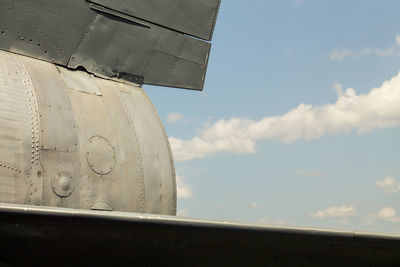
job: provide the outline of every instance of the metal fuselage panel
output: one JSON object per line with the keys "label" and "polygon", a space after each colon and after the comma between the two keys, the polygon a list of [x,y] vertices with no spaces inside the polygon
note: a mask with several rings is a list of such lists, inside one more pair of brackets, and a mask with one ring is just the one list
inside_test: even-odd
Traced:
{"label": "metal fuselage panel", "polygon": [[85,72],[73,71],[42,61],[6,52],[0,52],[0,201],[4,202],[85,209],[110,210],[164,214],[174,215],[176,211],[176,200],[175,177],[172,157],[167,137],[156,111],[140,86],[94,77]]}
{"label": "metal fuselage panel", "polygon": [[211,40],[220,0],[170,0],[166,1],[146,0],[118,1],[98,0],[94,1],[82,0],[0,0],[0,49],[39,59],[73,69],[83,67],[89,72],[99,76],[113,77],[142,85],[142,83],[183,88],[195,90],[203,90],[211,43],[200,38]]}

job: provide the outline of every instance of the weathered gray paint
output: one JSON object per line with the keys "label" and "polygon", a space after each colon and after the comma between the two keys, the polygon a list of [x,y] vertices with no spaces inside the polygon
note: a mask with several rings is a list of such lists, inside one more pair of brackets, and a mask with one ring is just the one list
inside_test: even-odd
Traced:
{"label": "weathered gray paint", "polygon": [[169,144],[162,125],[151,103],[141,88],[137,86],[95,77],[80,71],[72,71],[50,63],[6,52],[0,50],[0,201],[14,203],[89,209],[100,209],[163,214],[176,214],[176,196],[174,167]]}
{"label": "weathered gray paint", "polygon": [[211,40],[215,22],[220,4],[220,0],[161,0],[133,0],[129,1],[123,0],[92,0],[91,2],[96,3],[109,8],[162,26],[207,40]]}
{"label": "weathered gray paint", "polygon": [[133,82],[200,90],[203,88],[211,43],[187,35],[190,34],[210,39],[220,0],[138,1],[96,1],[104,6],[82,0],[22,0],[18,1],[0,0],[0,49],[36,58],[71,68],[83,67],[88,71],[96,75],[123,79]]}

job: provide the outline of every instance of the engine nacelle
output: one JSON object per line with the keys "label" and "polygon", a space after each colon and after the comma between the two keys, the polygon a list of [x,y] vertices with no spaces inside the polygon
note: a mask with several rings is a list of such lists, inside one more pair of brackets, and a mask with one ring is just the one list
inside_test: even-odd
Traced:
{"label": "engine nacelle", "polygon": [[176,215],[176,190],[174,164],[168,140],[161,122],[152,104],[142,89],[138,86],[113,80],[99,78],[82,71],[73,71],[42,61],[6,52],[0,50],[0,202],[87,209],[139,212]]}

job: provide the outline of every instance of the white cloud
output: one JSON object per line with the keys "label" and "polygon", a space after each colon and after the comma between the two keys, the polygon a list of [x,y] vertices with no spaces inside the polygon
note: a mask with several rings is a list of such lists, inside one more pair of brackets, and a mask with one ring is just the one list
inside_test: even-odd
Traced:
{"label": "white cloud", "polygon": [[323,177],[324,175],[325,174],[318,170],[299,170],[294,173],[298,176],[318,177]]}
{"label": "white cloud", "polygon": [[171,113],[167,115],[167,122],[171,123],[175,123],[179,121],[184,119],[184,115],[180,113]]}
{"label": "white cloud", "polygon": [[356,214],[356,210],[354,206],[352,205],[347,205],[349,206],[330,207],[324,210],[318,211],[314,213],[310,214],[310,217],[319,219],[322,218],[331,218],[344,217],[355,216]]}
{"label": "white cloud", "polygon": [[250,205],[250,208],[258,208],[259,206],[256,202],[252,202]]}
{"label": "white cloud", "polygon": [[175,160],[182,161],[206,157],[221,152],[226,152],[240,154],[251,153],[255,152],[256,141],[264,139],[275,140],[288,144],[292,143],[299,139],[311,140],[328,135],[348,134],[354,131],[360,134],[368,132],[374,129],[395,126],[400,124],[400,73],[390,80],[383,83],[380,87],[372,89],[368,94],[356,94],[355,90],[350,88],[338,96],[335,103],[316,106],[301,104],[297,107],[280,116],[266,117],[258,121],[244,118],[234,118],[227,120],[221,120],[205,127],[200,135],[194,137],[190,140],[184,140],[172,137],[170,138]]}
{"label": "white cloud", "polygon": [[184,177],[180,176],[176,176],[177,190],[177,197],[180,198],[191,198],[193,195],[192,187],[184,182]]}
{"label": "white cloud", "polygon": [[396,193],[400,191],[400,182],[391,177],[387,176],[384,180],[378,181],[376,183],[377,187],[383,189],[385,193],[390,194]]}
{"label": "white cloud", "polygon": [[[366,56],[374,55],[382,57],[397,55],[400,55],[400,51],[398,47],[394,46],[383,49],[367,47],[357,51],[354,51],[350,49],[335,49],[330,52],[330,59],[340,61],[345,59],[346,58],[360,58]],[[396,45],[399,46],[400,44],[400,35],[396,35],[395,37]]]}
{"label": "white cloud", "polygon": [[377,214],[373,213],[368,215],[365,222],[367,225],[377,225],[378,221],[377,223],[378,220],[382,221],[395,222],[400,222],[400,218],[398,215],[397,217],[396,211],[394,208],[390,207],[386,207],[381,209],[380,209],[378,213]]}
{"label": "white cloud", "polygon": [[377,218],[385,220],[392,222],[399,222],[400,220],[400,219],[397,215],[396,217],[396,213],[395,209],[394,209],[390,207],[384,207],[386,208],[382,208],[377,215]]}
{"label": "white cloud", "polygon": [[330,59],[333,60],[342,60],[347,57],[351,56],[354,52],[352,50],[346,49],[335,49],[330,52]]}

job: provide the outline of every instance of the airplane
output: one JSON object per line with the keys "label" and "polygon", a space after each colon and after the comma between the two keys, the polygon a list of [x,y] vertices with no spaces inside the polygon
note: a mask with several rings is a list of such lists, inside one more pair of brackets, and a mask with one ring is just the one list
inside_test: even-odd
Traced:
{"label": "airplane", "polygon": [[194,90],[203,90],[213,32],[221,0],[0,0],[0,264],[13,266],[130,265],[334,265],[400,265],[400,236],[368,233],[285,227],[274,227],[222,221],[202,220],[176,217],[176,182],[173,157],[166,133],[158,115],[141,85],[148,84]]}

